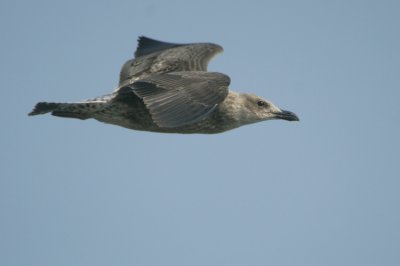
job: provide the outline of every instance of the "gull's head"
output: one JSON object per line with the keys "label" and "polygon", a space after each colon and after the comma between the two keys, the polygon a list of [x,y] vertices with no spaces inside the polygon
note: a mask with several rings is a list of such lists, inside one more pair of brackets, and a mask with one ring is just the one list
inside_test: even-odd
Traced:
{"label": "gull's head", "polygon": [[290,121],[299,121],[298,116],[294,113],[286,110],[282,110],[271,102],[256,95],[252,94],[241,94],[242,106],[244,106],[246,111],[243,115],[248,119],[250,123],[255,122],[268,120],[279,119]]}

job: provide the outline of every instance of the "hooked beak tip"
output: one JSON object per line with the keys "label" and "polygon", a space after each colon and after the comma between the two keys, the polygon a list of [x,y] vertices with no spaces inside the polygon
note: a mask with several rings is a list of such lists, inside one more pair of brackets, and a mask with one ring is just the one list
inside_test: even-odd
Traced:
{"label": "hooked beak tip", "polygon": [[299,121],[299,117],[294,113],[289,111],[283,110],[280,111],[282,112],[276,113],[277,118],[280,119],[286,120],[289,121]]}

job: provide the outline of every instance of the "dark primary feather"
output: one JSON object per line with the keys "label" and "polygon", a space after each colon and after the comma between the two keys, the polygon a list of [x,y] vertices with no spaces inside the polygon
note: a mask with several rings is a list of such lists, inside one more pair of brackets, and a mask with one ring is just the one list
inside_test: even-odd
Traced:
{"label": "dark primary feather", "polygon": [[[205,72],[175,72],[177,73],[159,74],[155,74],[135,82],[129,86],[137,96],[141,98],[149,110],[153,120],[158,126],[171,128],[178,127],[194,123],[204,118],[220,103],[224,100],[228,93],[228,88],[230,81],[229,77],[221,73]],[[126,93],[126,88],[120,89],[121,93]]]}
{"label": "dark primary feather", "polygon": [[168,49],[176,47],[186,45],[184,44],[179,44],[160,41],[149,38],[144,36],[140,36],[138,39],[138,45],[136,50],[134,54],[136,58],[142,56],[150,54],[155,52],[159,52]]}

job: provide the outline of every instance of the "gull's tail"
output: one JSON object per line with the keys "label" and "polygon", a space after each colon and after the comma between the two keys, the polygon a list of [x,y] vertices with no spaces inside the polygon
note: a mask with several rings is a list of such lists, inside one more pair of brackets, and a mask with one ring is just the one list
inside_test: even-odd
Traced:
{"label": "gull's tail", "polygon": [[31,116],[36,115],[43,114],[54,111],[55,110],[62,104],[60,103],[59,103],[41,102],[37,103],[33,110],[27,115]]}
{"label": "gull's tail", "polygon": [[28,115],[30,116],[44,114],[51,112],[51,114],[55,116],[72,118],[85,119],[91,118],[94,113],[99,110],[99,103],[88,102],[78,103],[64,103],[42,102],[38,102],[34,108]]}

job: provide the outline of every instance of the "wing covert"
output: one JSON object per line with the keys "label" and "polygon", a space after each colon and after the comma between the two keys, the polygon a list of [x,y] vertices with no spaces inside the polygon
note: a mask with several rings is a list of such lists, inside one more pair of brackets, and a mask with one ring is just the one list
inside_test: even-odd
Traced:
{"label": "wing covert", "polygon": [[173,73],[152,75],[141,80],[137,81],[130,85],[136,95],[142,99],[149,111],[153,120],[158,126],[170,128],[183,126],[194,123],[204,118],[209,114],[226,98],[230,81],[229,77],[221,73],[209,72],[175,72]]}

